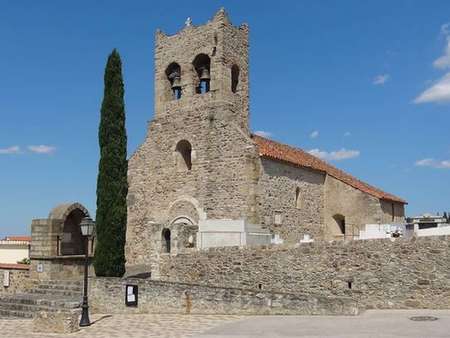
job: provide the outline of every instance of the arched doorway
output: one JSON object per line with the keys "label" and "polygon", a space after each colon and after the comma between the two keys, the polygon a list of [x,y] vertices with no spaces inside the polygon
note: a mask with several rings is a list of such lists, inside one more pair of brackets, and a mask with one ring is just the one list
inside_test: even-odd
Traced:
{"label": "arched doorway", "polygon": [[346,225],[345,216],[344,216],[340,214],[337,214],[333,216],[334,223],[333,230],[333,236],[334,234],[336,238],[340,238],[344,239],[346,234]]}

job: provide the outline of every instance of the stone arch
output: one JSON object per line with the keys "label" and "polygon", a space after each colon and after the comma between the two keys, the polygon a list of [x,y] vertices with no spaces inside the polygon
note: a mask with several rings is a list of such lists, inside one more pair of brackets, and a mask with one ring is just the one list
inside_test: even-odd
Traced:
{"label": "stone arch", "polygon": [[77,209],[78,209],[84,213],[85,217],[90,217],[88,210],[81,204],[77,202],[72,202],[74,203],[67,203],[61,204],[53,208],[50,212],[48,218],[54,220],[65,220],[71,212]]}
{"label": "stone arch", "polygon": [[193,225],[197,225],[200,218],[200,214],[197,207],[190,199],[180,198],[175,201],[169,206],[168,215],[168,219],[170,220],[170,224],[181,223],[175,221],[179,220],[184,219],[188,221]]}
{"label": "stone arch", "polygon": [[170,221],[170,224],[180,224],[195,225],[194,221],[188,216],[180,215],[182,216],[178,216]]}
{"label": "stone arch", "polygon": [[79,203],[69,203],[65,204],[61,204],[51,210],[48,219],[61,222],[60,223],[57,245],[57,255],[81,255],[85,253],[84,241],[81,232],[80,226],[81,220],[85,217],[89,217],[89,212],[84,206]]}

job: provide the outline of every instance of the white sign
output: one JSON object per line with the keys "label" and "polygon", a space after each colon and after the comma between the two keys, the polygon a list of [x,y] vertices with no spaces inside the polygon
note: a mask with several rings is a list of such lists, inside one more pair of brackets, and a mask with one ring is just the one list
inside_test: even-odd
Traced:
{"label": "white sign", "polygon": [[10,271],[4,271],[3,282],[3,286],[5,287],[9,287],[10,285]]}
{"label": "white sign", "polygon": [[38,263],[36,269],[38,273],[42,273],[44,270],[43,264],[42,263]]}

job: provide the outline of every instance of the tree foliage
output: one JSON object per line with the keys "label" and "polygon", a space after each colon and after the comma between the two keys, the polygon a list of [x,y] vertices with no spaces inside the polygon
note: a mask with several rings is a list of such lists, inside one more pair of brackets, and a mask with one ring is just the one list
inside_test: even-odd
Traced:
{"label": "tree foliage", "polygon": [[99,134],[100,157],[97,184],[96,241],[94,264],[96,276],[122,276],[125,271],[125,256],[124,252],[127,214],[126,198],[128,190],[127,177],[127,138],[125,126],[124,89],[122,74],[122,66],[119,53],[114,49],[108,58],[104,76],[104,95],[101,108],[101,118],[99,128]]}

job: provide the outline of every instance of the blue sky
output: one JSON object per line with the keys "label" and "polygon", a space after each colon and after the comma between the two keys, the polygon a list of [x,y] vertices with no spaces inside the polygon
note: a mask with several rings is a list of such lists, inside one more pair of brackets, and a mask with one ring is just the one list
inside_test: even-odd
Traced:
{"label": "blue sky", "polygon": [[124,65],[129,154],[143,141],[148,120],[153,116],[153,56],[154,32],[158,27],[169,34],[182,28],[187,16],[191,16],[194,24],[203,24],[223,5],[235,25],[246,22],[250,25],[251,107],[251,125],[253,130],[269,134],[272,138],[311,151],[363,180],[408,200],[407,215],[450,210],[450,24],[450,1],[440,1],[213,1],[24,1],[0,0],[0,115],[0,236],[28,233],[32,218],[45,218],[52,206],[65,201],[80,201],[94,213],[98,156],[97,131],[103,86],[103,74],[106,58],[113,48],[118,48]]}

